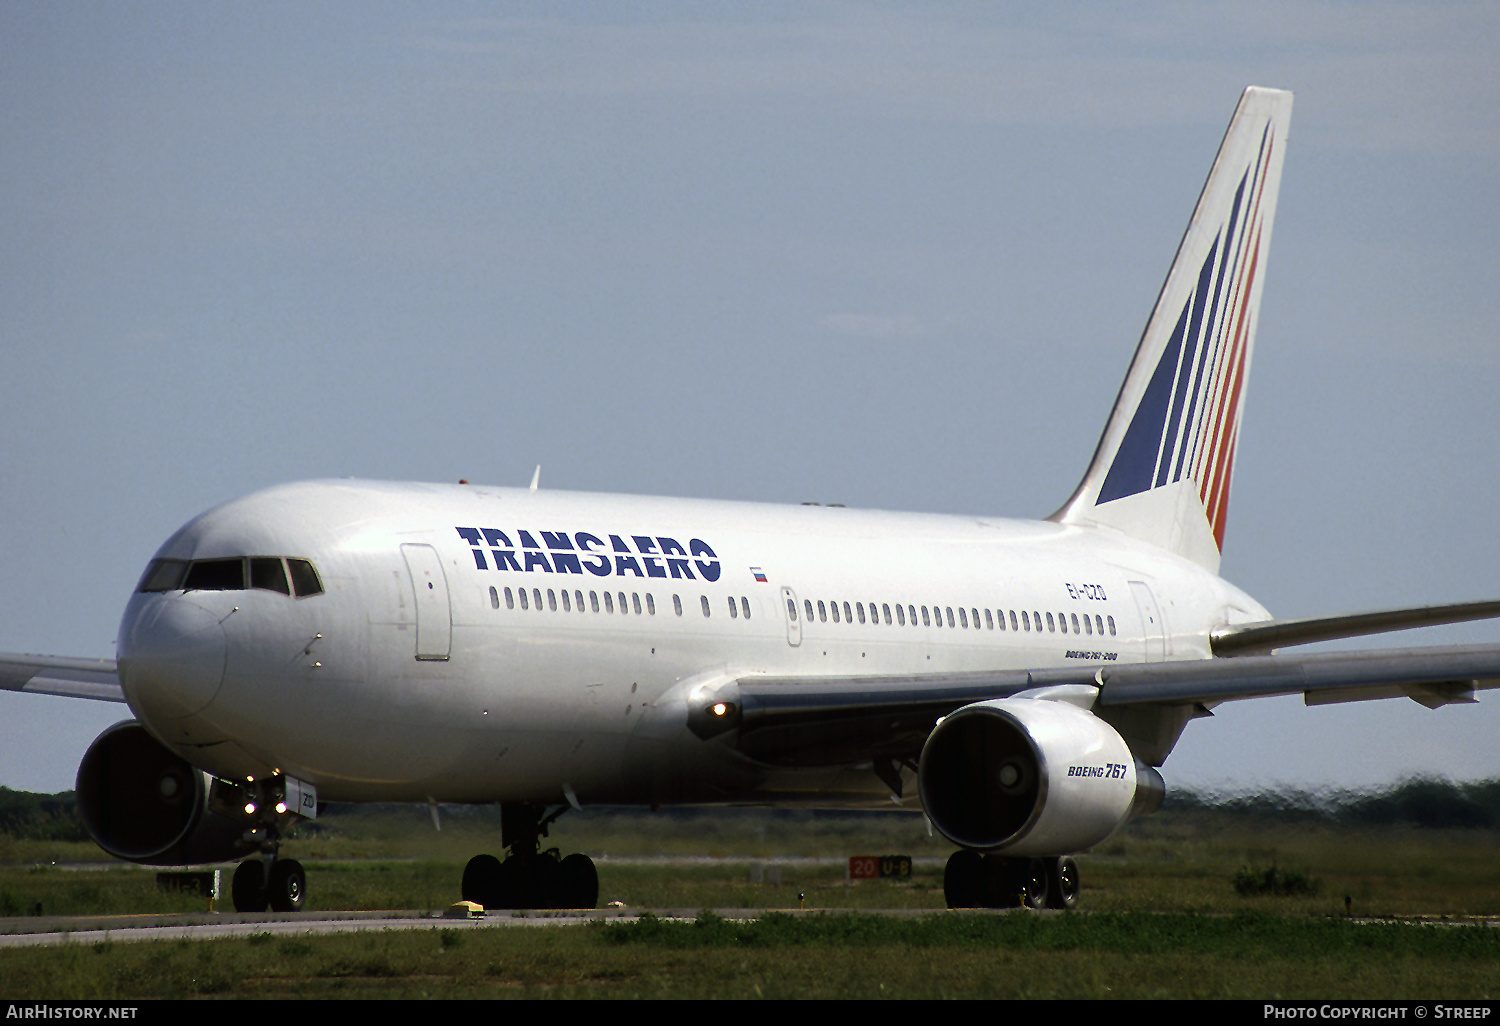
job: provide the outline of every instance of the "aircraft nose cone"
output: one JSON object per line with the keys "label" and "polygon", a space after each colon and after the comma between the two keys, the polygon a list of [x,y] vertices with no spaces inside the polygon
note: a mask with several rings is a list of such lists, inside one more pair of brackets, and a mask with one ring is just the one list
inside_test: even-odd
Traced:
{"label": "aircraft nose cone", "polygon": [[214,699],[224,679],[227,649],[225,634],[215,613],[177,596],[156,596],[130,612],[120,637],[119,660],[123,690],[133,709],[149,722],[181,718],[201,711]]}

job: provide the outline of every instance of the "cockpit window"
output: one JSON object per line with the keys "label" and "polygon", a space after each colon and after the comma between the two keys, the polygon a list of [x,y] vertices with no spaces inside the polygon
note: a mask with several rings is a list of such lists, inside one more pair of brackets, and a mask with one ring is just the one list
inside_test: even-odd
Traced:
{"label": "cockpit window", "polygon": [[244,590],[248,588],[275,592],[300,598],[321,594],[324,590],[316,570],[310,561],[298,558],[264,557],[232,557],[191,561],[172,559],[158,559],[150,562],[137,590],[143,592]]}
{"label": "cockpit window", "polygon": [[203,590],[208,591],[245,590],[245,571],[243,558],[227,559],[199,560],[192,564],[183,585],[184,590]]}
{"label": "cockpit window", "polygon": [[286,595],[291,594],[282,559],[270,557],[251,557],[250,562],[250,580],[252,588],[274,591]]}
{"label": "cockpit window", "polygon": [[290,558],[287,562],[296,596],[299,598],[322,594],[324,590],[317,573],[310,560]]}
{"label": "cockpit window", "polygon": [[183,560],[167,559],[156,559],[151,562],[141,580],[138,590],[142,592],[162,592],[179,589],[188,568],[188,562]]}

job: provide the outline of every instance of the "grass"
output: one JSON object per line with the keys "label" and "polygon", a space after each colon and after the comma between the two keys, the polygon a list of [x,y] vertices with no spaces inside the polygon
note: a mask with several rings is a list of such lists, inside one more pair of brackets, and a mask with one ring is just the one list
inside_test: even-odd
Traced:
{"label": "grass", "polygon": [[[0,977],[10,998],[273,997],[1022,997],[1489,998],[1497,990],[1500,929],[1348,921],[1344,897],[1356,917],[1500,916],[1500,830],[1349,827],[1315,821],[1285,823],[1192,808],[1140,820],[1081,861],[1084,914],[942,913],[941,861],[952,847],[927,835],[920,816],[829,817],[763,811],[713,815],[571,814],[560,820],[549,843],[598,856],[713,854],[723,860],[694,865],[630,864],[600,859],[601,899],[643,909],[796,909],[800,893],[808,911],[738,925],[707,915],[685,925],[650,919],[565,928],[484,928],[452,923],[421,931],[324,937],[260,935],[226,941],[74,944],[57,948],[0,950]],[[456,899],[459,874],[469,854],[499,850],[497,825],[484,816],[448,817],[437,834],[422,809],[330,817],[287,846],[309,869],[309,909],[440,909]],[[198,910],[202,899],[157,892],[151,871],[101,861],[81,868],[54,866],[94,852],[70,842],[9,841],[0,852],[0,914],[88,915]],[[851,854],[898,854],[919,859],[913,879],[848,882],[841,859]],[[1315,883],[1314,894],[1239,894],[1232,882],[1243,869]],[[781,883],[754,883],[753,862],[785,855],[840,857],[833,863],[781,862]],[[931,916],[872,917],[861,909],[931,909]]]}
{"label": "grass", "polygon": [[560,928],[436,927],[430,930],[320,938],[257,936],[226,941],[77,945],[0,952],[7,992],[11,997],[128,1000],[147,997],[316,998],[538,997],[1093,998],[1103,997],[1443,999],[1472,1000],[1493,997],[1500,933],[1490,929],[1410,927],[1248,913],[1224,916],[1143,913],[1075,915],[941,913],[907,920],[857,914],[772,914],[746,925],[704,915],[687,924],[654,920]]}
{"label": "grass", "polygon": [[[1347,909],[1357,916],[1500,915],[1500,831],[1488,829],[1352,828],[1317,823],[1283,826],[1196,810],[1139,820],[1080,862],[1085,910],[1231,913],[1252,909],[1298,915],[1343,916]],[[601,902],[618,901],[639,908],[796,908],[800,892],[808,908],[942,908],[941,863],[952,846],[926,834],[921,818],[895,815],[841,819],[760,811],[727,815],[664,816],[600,814],[560,820],[549,843],[600,856]],[[303,860],[309,872],[309,909],[440,909],[455,901],[463,864],[472,853],[499,850],[498,830],[483,822],[448,822],[436,833],[424,815],[403,811],[387,818],[371,813],[327,823],[319,833],[290,842],[285,854]],[[30,915],[40,902],[44,914],[79,915],[201,909],[201,900],[157,893],[150,871],[100,858],[99,849],[74,842],[9,842],[0,853],[0,915]],[[897,854],[919,859],[912,881],[845,881],[843,858],[852,854]],[[1310,892],[1283,896],[1236,894],[1231,881],[1246,869],[1263,874],[1273,868],[1307,882]],[[687,852],[743,861],[672,867],[611,862],[609,856],[676,855]],[[753,862],[786,855],[833,858],[833,864],[779,863],[781,884],[752,883]],[[99,868],[55,868],[54,862]]]}

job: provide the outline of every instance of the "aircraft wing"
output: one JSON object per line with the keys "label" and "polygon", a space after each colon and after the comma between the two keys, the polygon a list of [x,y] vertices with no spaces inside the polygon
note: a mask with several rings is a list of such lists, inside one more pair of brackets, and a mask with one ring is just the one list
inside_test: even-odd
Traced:
{"label": "aircraft wing", "polygon": [[1474,701],[1474,691],[1500,687],[1500,645],[1325,653],[1301,656],[1272,655],[1046,669],[890,677],[803,678],[750,676],[736,680],[714,693],[724,713],[694,710],[693,730],[706,738],[738,728],[737,748],[750,757],[773,764],[915,758],[936,720],[966,705],[1058,685],[1083,684],[1098,688],[1097,706],[1180,705],[1210,707],[1224,701],[1301,693],[1309,706],[1407,696],[1429,708]]}
{"label": "aircraft wing", "polygon": [[125,699],[119,682],[115,660],[75,658],[0,653],[0,690],[5,690],[124,703]]}

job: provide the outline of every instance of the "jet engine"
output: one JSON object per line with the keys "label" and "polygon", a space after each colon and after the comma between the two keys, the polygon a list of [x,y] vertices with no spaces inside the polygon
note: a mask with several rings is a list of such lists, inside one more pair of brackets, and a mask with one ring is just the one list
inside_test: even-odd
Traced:
{"label": "jet engine", "polygon": [[919,792],[929,820],[945,837],[970,850],[1019,856],[1052,856],[1079,851],[1100,843],[1131,818],[1157,809],[1165,790],[1158,772],[1136,761],[1122,738],[1107,722],[1065,700],[1013,697],[969,705],[943,718],[927,738],[919,763]]}
{"label": "jet engine", "polygon": [[230,860],[251,849],[244,836],[254,824],[248,815],[223,814],[233,807],[210,809],[212,779],[158,742],[138,721],[126,721],[108,728],[92,744],[81,761],[76,787],[78,806],[85,827],[101,849],[119,858],[150,865],[179,865]]}

